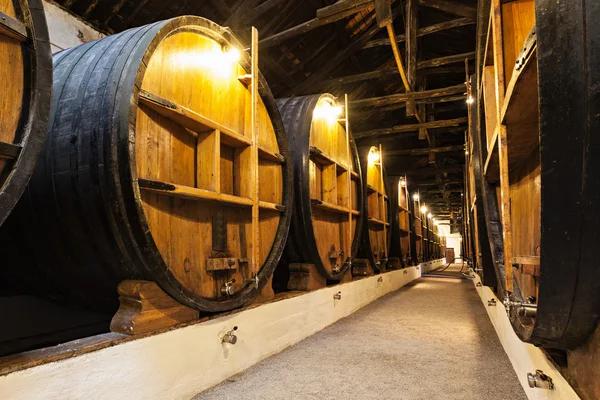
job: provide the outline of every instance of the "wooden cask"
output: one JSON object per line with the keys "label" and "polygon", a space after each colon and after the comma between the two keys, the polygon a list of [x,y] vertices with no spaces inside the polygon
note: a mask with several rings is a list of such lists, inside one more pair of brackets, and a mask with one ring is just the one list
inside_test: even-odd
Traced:
{"label": "wooden cask", "polygon": [[32,291],[105,311],[118,308],[117,284],[124,279],[154,280],[164,291],[183,304],[203,311],[218,312],[248,304],[269,280],[281,256],[289,228],[292,202],[291,168],[284,129],[271,91],[247,54],[234,51],[242,47],[228,30],[200,17],[180,17],[133,29],[59,53],[54,56],[54,91],[50,131],[43,158],[3,236],[18,237],[24,248],[20,254],[3,254],[11,270],[3,269],[11,281]]}
{"label": "wooden cask", "polygon": [[0,100],[0,226],[2,224],[22,194],[32,174],[47,135],[52,86],[52,66],[51,53],[46,22],[41,0],[0,0],[0,74],[2,86],[2,96]]}
{"label": "wooden cask", "polygon": [[[598,206],[600,202],[600,159],[594,155],[600,149],[599,116],[600,75],[598,71],[600,34],[597,24],[587,25],[600,17],[600,6],[591,1],[565,5],[551,1],[541,0],[534,2],[516,2],[514,13],[502,13],[502,20],[497,9],[491,12],[491,23],[502,24],[504,32],[510,32],[509,41],[486,64],[492,64],[503,81],[501,95],[484,89],[481,97],[486,101],[497,99],[498,120],[489,122],[488,114],[478,116],[480,143],[491,143],[487,149],[475,150],[484,162],[482,194],[490,250],[493,256],[499,295],[505,302],[515,332],[524,341],[552,349],[572,349],[583,343],[595,331],[600,315],[600,270],[597,259],[597,249],[600,238]],[[525,14],[529,16],[527,25],[523,23]]]}
{"label": "wooden cask", "polygon": [[[348,270],[358,249],[362,223],[363,205],[363,190],[357,151],[353,139],[347,129],[347,121],[342,118],[342,107],[332,95],[325,94],[277,100],[287,133],[294,166],[294,209],[291,227],[281,268],[287,269],[289,264],[298,263],[313,264],[325,280],[340,280]],[[283,281],[287,274],[283,271]]]}
{"label": "wooden cask", "polygon": [[390,193],[390,214],[391,218],[390,223],[391,237],[391,241],[389,253],[389,266],[397,265],[399,267],[405,267],[413,265],[412,254],[412,248],[414,242],[411,238],[412,233],[411,226],[412,211],[410,209],[411,198],[408,190],[406,178],[397,176],[389,179],[390,186],[392,189]]}
{"label": "wooden cask", "polygon": [[363,259],[367,259],[372,268],[377,272],[385,271],[388,260],[391,238],[391,210],[388,195],[387,178],[383,164],[381,147],[370,146],[359,149],[360,162],[362,171],[364,192],[364,206],[366,211],[363,215],[363,230],[361,238],[361,244],[357,257]]}

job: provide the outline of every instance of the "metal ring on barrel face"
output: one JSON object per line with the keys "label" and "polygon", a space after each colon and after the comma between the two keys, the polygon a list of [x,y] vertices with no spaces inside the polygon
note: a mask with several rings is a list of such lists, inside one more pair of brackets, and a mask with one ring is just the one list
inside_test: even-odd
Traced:
{"label": "metal ring on barrel face", "polygon": [[[251,84],[245,78],[250,72],[250,60],[228,31],[204,19],[196,17],[179,17],[162,27],[146,50],[136,77],[126,130],[121,129],[121,144],[128,152],[130,169],[119,170],[125,196],[131,195],[137,199],[136,213],[128,213],[133,234],[141,245],[137,251],[138,259],[144,264],[149,276],[155,276],[161,287],[183,303],[205,311],[223,311],[248,303],[266,283],[280,257],[288,230],[291,208],[291,167],[280,117],[267,85],[260,75],[257,116],[258,136],[256,151],[252,141]],[[252,207],[259,208],[258,233],[253,236]],[[252,174],[256,165],[259,176],[259,186],[253,185]],[[253,237],[258,241],[260,259],[255,260]]]}

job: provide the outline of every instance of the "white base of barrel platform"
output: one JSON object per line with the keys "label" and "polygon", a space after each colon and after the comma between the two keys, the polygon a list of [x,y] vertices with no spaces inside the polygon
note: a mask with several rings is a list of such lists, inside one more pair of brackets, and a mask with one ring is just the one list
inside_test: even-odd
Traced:
{"label": "white base of barrel platform", "polygon": [[[270,303],[219,318],[159,334],[125,342],[106,348],[0,376],[0,391],[3,400],[22,399],[34,400],[39,399],[91,399],[98,400],[129,399],[188,399],[199,392],[213,386],[336,322],[381,297],[420,277],[420,266],[374,276],[308,293],[300,296]],[[234,327],[238,327],[236,345],[221,343],[223,334]],[[340,291],[341,299],[333,299]]]}
{"label": "white base of barrel platform", "polygon": [[[497,298],[490,288],[483,286],[478,287],[477,283],[481,281],[477,275],[473,280],[477,291],[507,355],[529,400],[564,400],[579,399],[579,397],[565,379],[539,348],[521,341],[514,332],[501,300]],[[553,390],[533,389],[528,386],[527,373],[534,373],[538,368],[552,379],[555,387]],[[488,306],[488,301],[492,299],[496,301],[497,306]]]}
{"label": "white base of barrel platform", "polygon": [[444,258],[427,262],[425,262],[420,264],[421,271],[422,275],[430,272],[445,265],[446,264],[446,260],[447,259]]}

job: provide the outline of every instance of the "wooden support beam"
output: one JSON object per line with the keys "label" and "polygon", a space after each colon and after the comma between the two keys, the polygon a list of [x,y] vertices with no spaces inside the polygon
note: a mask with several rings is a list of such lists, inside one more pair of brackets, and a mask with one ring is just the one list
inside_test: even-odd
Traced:
{"label": "wooden support beam", "polygon": [[[427,35],[458,27],[475,24],[475,20],[470,18],[459,18],[457,19],[451,20],[421,28],[417,30],[417,37],[421,37]],[[385,46],[390,46],[390,38],[385,38],[383,39],[378,39],[367,42],[363,48],[366,49],[374,47]],[[396,36],[396,43],[403,43],[406,39],[406,34],[401,34]]]}
{"label": "wooden support beam", "polygon": [[272,9],[281,5],[288,0],[267,0],[253,8],[241,16],[237,22],[237,26],[243,26],[250,23],[260,17],[264,14]]}
{"label": "wooden support beam", "polygon": [[428,60],[422,61],[418,63],[418,68],[421,69],[436,67],[456,63],[464,63],[465,59],[472,60],[475,58],[475,52],[467,52],[469,53],[464,53],[441,57]]}
{"label": "wooden support beam", "polygon": [[335,68],[348,58],[357,52],[363,47],[363,45],[382,29],[375,24],[365,32],[360,38],[353,42],[343,50],[337,54],[318,69],[319,70],[308,77],[308,78],[295,89],[294,94],[299,94],[309,89],[311,89]]}
{"label": "wooden support beam", "polygon": [[[285,30],[279,33],[262,40],[259,43],[260,47],[264,49],[278,44],[288,39],[308,32],[314,29],[340,20],[366,9],[371,6],[371,2],[360,5],[354,8],[331,15],[331,16],[319,18],[318,17],[298,25]],[[320,10],[316,10],[318,15]]]}
{"label": "wooden support beam", "polygon": [[337,14],[363,6],[367,7],[373,4],[373,0],[340,0],[335,3],[329,6],[324,7],[317,10],[316,14],[317,18],[322,19],[330,17]]}
{"label": "wooden support beam", "polygon": [[419,0],[419,4],[428,7],[438,9],[438,10],[465,17],[468,17],[473,19],[477,19],[477,11],[476,7],[461,4],[455,1],[443,0]]}
{"label": "wooden support beam", "polygon": [[417,131],[422,128],[428,129],[429,128],[439,128],[459,125],[468,122],[468,118],[464,117],[465,118],[459,118],[414,124],[398,125],[390,128],[378,129],[354,133],[354,138],[359,139],[369,137],[384,135],[389,135],[398,133],[413,132]]}
{"label": "wooden support beam", "polygon": [[[411,88],[402,63],[402,59],[400,53],[397,42],[391,41],[392,50],[398,71],[400,75],[406,92],[410,92]],[[394,28],[391,22],[387,27],[388,36],[392,39],[395,37]]]}
{"label": "wooden support beam", "polygon": [[399,150],[395,150],[385,151],[385,156],[404,155],[426,155],[430,153],[439,153],[460,151],[464,151],[464,145],[455,145],[453,146],[447,146],[431,148],[407,149]]}
{"label": "wooden support beam", "polygon": [[25,41],[28,35],[26,26],[22,22],[7,15],[0,11],[0,34],[3,35],[8,36],[21,42]]}
{"label": "wooden support beam", "polygon": [[453,165],[451,166],[446,166],[435,168],[424,168],[409,170],[394,169],[390,168],[389,175],[405,175],[413,177],[419,177],[431,175],[434,175],[439,172],[444,173],[464,173],[464,165]]}
{"label": "wooden support beam", "polygon": [[393,22],[391,6],[391,0],[374,0],[374,3],[377,23],[380,28],[382,28]]}
{"label": "wooden support beam", "polygon": [[[417,6],[416,0],[407,0],[406,5],[406,45],[407,73],[408,83],[411,88],[415,88],[417,79]],[[425,122],[421,115],[417,113],[417,111],[414,99],[408,99],[406,107],[406,116],[417,116],[418,122]],[[397,42],[395,40],[395,35],[389,38],[393,45],[397,46]]]}
{"label": "wooden support beam", "polygon": [[378,107],[393,104],[406,102],[409,99],[430,99],[438,97],[442,97],[459,93],[464,93],[466,89],[464,84],[460,84],[444,88],[432,89],[420,92],[403,93],[384,96],[358,100],[350,101],[350,107]]}

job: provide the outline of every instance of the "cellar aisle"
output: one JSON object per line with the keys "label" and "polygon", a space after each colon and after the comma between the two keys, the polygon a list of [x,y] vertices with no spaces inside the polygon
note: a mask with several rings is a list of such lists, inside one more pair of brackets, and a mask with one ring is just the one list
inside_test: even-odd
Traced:
{"label": "cellar aisle", "polygon": [[488,399],[527,399],[471,281],[461,279],[424,277],[409,285],[376,301],[352,315],[219,385],[196,396],[194,400],[223,399],[337,399]]}

